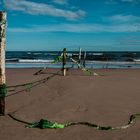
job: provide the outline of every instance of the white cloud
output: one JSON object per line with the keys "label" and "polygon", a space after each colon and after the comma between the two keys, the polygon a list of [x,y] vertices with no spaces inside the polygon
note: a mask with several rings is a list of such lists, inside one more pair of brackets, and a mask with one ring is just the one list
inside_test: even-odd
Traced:
{"label": "white cloud", "polygon": [[120,0],[123,2],[136,2],[140,0],[138,0]]}
{"label": "white cloud", "polygon": [[105,17],[104,20],[114,23],[118,23],[116,24],[121,23],[133,23],[140,22],[140,17],[139,16],[129,15],[123,15],[119,14],[121,15],[116,15],[108,17]]}
{"label": "white cloud", "polygon": [[67,10],[60,9],[55,7],[55,6],[43,3],[38,3],[25,0],[12,0],[8,1],[10,0],[5,0],[4,2],[5,6],[8,10],[19,11],[33,15],[47,15],[57,17],[63,17],[69,20],[76,20],[81,18],[85,16],[86,13],[84,11],[80,10],[75,11]]}
{"label": "white cloud", "polygon": [[140,45],[140,37],[138,36],[127,36],[129,37],[124,37],[119,40],[120,44],[123,45]]}
{"label": "white cloud", "polygon": [[[119,1],[117,0],[106,0],[105,3],[106,4],[119,4]],[[140,1],[140,0],[120,0],[120,2],[135,3],[139,3]]]}
{"label": "white cloud", "polygon": [[92,33],[109,32],[113,33],[128,32],[140,32],[140,24],[127,24],[115,25],[111,25],[95,24],[60,24],[58,25],[54,24],[56,25],[49,24],[51,25],[33,26],[30,28],[9,28],[8,31],[11,32],[65,32],[82,33]]}
{"label": "white cloud", "polygon": [[106,4],[113,5],[119,3],[115,0],[106,0],[105,3]]}
{"label": "white cloud", "polygon": [[122,0],[120,1],[127,2],[133,2],[135,0]]}
{"label": "white cloud", "polygon": [[62,5],[67,5],[68,4],[68,0],[53,0],[54,3]]}

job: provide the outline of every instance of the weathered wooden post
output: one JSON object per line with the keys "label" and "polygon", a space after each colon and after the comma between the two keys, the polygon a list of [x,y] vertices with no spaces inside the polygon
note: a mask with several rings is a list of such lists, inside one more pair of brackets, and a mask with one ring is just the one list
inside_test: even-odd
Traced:
{"label": "weathered wooden post", "polygon": [[63,51],[63,76],[66,76],[66,48],[64,48]]}
{"label": "weathered wooden post", "polygon": [[84,55],[83,66],[85,67],[86,56],[86,52],[85,50]]}
{"label": "weathered wooden post", "polygon": [[[79,65],[81,63],[81,48],[79,48],[79,52],[78,61]],[[79,66],[77,67],[80,68]]]}
{"label": "weathered wooden post", "polygon": [[[71,57],[73,60],[74,57],[73,52]],[[74,68],[74,62],[72,62],[72,68]]]}
{"label": "weathered wooden post", "polygon": [[5,55],[6,39],[5,35],[6,33],[6,12],[0,11],[0,115],[5,115],[5,98],[6,90],[6,86],[5,82],[6,84],[5,71]]}

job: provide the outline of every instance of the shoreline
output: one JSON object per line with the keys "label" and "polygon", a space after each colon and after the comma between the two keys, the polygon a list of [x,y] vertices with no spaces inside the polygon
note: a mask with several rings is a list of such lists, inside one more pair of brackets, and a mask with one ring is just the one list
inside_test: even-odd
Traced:
{"label": "shoreline", "polygon": [[[102,62],[98,61],[100,62],[94,62],[90,63],[86,62],[86,68],[98,69],[107,68],[138,68],[139,70],[140,66],[140,62],[114,62],[116,63],[112,62]],[[56,64],[46,63],[6,63],[6,68],[46,68],[44,67],[53,68],[61,68],[62,66],[62,64],[60,63]],[[77,66],[75,63],[73,66],[73,63],[67,62],[67,67],[70,68],[70,67],[77,68]]]}
{"label": "shoreline", "polygon": [[[106,64],[140,64],[140,61],[96,61],[92,60],[90,61],[91,60],[86,60],[86,63],[99,63],[103,64],[101,63]],[[10,63],[16,64],[20,63],[21,64],[43,64],[41,63],[46,64],[51,64],[53,63],[47,61],[54,61],[52,60],[45,60],[41,62],[41,60],[26,60],[28,61],[22,61],[24,62],[20,61],[15,62],[17,61],[6,62],[6,64],[12,64]],[[66,62],[71,64],[74,62]],[[62,63],[58,63],[56,64],[60,64]]]}

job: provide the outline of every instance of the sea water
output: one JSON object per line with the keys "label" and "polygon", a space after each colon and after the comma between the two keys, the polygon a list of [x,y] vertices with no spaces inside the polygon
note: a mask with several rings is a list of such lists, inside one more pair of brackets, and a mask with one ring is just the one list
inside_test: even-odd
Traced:
{"label": "sea water", "polygon": [[[52,63],[55,59],[56,58],[61,55],[62,52],[58,51],[7,51],[6,54],[6,68],[62,68],[62,63],[58,63],[54,64]],[[93,69],[102,68],[140,68],[140,52],[103,52],[87,51],[86,54],[85,66],[88,68],[95,68]],[[67,67],[70,68],[70,67],[77,68],[77,65],[72,63],[70,60],[70,57],[73,57],[77,62],[78,58],[78,52],[76,51],[67,52]],[[82,57],[81,64],[83,63],[84,55],[85,52],[82,52]]]}

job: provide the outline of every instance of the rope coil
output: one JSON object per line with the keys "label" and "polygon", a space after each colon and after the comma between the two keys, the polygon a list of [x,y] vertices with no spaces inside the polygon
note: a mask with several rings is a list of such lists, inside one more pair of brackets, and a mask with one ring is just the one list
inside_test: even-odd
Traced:
{"label": "rope coil", "polygon": [[79,125],[84,125],[86,126],[95,128],[97,130],[121,130],[126,129],[134,124],[136,118],[140,116],[140,114],[134,114],[130,115],[128,122],[126,125],[118,126],[119,127],[105,126],[101,126],[93,123],[87,122],[73,122],[65,123],[61,124],[56,122],[52,122],[46,119],[41,119],[41,120],[37,122],[31,123],[18,119],[12,115],[10,114],[8,114],[11,118],[19,122],[23,123],[27,125],[26,128],[33,128],[48,129],[62,129],[70,126]]}

